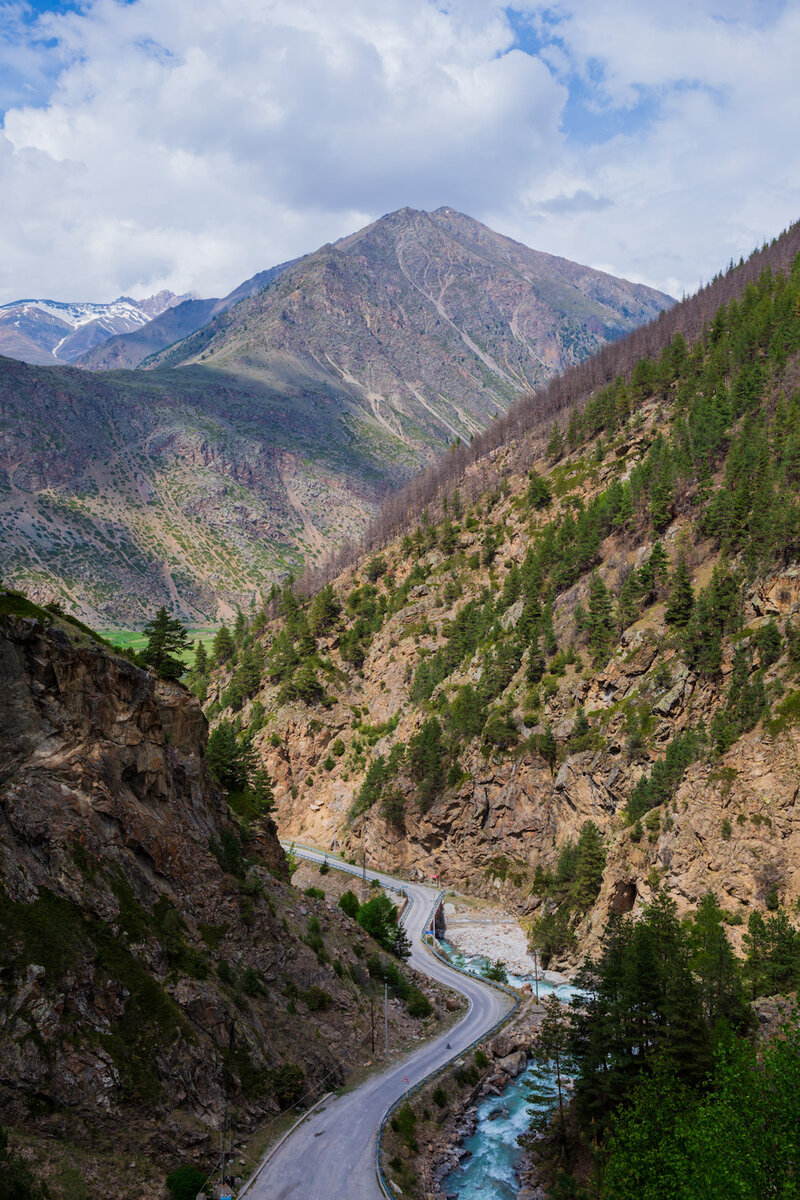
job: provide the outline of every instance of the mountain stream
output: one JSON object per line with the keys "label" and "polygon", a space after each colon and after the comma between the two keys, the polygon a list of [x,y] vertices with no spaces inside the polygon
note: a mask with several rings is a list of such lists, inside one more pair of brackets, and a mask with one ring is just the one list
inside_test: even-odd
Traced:
{"label": "mountain stream", "polygon": [[[552,1072],[533,1064],[506,1087],[501,1097],[490,1095],[482,1099],[477,1106],[477,1125],[475,1133],[463,1140],[462,1145],[469,1153],[456,1168],[442,1179],[441,1187],[448,1196],[457,1196],[459,1200],[516,1200],[519,1188],[517,1170],[523,1154],[517,1139],[527,1131],[533,1113],[546,1111],[555,1101],[556,1095]],[[490,960],[480,956],[461,953],[441,938],[438,945],[453,964],[480,976]],[[559,983],[539,978],[539,995],[541,999],[552,993],[566,1003],[576,991],[568,983]],[[521,987],[525,982],[535,986],[533,978],[508,974],[510,986]],[[536,1102],[530,1098],[531,1089],[538,1093]]]}

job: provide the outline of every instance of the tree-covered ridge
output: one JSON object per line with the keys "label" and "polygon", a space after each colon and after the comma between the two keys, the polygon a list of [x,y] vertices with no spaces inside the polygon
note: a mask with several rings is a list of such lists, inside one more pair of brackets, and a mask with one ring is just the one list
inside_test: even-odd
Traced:
{"label": "tree-covered ridge", "polygon": [[[620,635],[654,602],[666,601],[666,617],[686,665],[713,677],[719,668],[722,640],[741,628],[741,589],[761,571],[793,561],[800,549],[800,507],[796,487],[800,465],[800,397],[784,389],[787,365],[800,346],[800,263],[787,278],[766,272],[740,299],[722,307],[691,349],[678,334],[656,362],[640,360],[627,383],[620,379],[593,396],[582,411],[573,410],[564,435],[556,427],[550,439],[549,479],[532,470],[523,494],[511,495],[509,479],[466,513],[457,493],[443,501],[440,521],[428,516],[398,544],[396,561],[386,554],[369,559],[346,596],[329,584],[304,603],[287,587],[274,595],[280,622],[271,638],[262,677],[258,649],[241,617],[238,626],[240,658],[235,645],[217,657],[236,666],[220,702],[235,709],[265,681],[279,686],[278,702],[329,703],[353,669],[361,669],[373,636],[433,573],[443,580],[441,608],[452,611],[437,631],[432,654],[422,648],[408,695],[414,703],[433,704],[456,741],[483,733],[493,705],[523,665],[531,689],[558,675],[581,644],[595,668],[604,666]],[[677,517],[695,544],[706,538],[719,561],[711,582],[695,596],[684,555],[670,557],[658,539]],[[589,573],[587,606],[577,605],[572,639],[560,646],[553,631],[552,604]],[[628,546],[652,546],[646,557],[615,586],[598,570],[610,537]],[[523,561],[505,560],[502,576],[493,564],[509,532],[494,514],[510,498],[503,515],[513,517],[529,543]],[[446,703],[439,686],[478,652],[482,667],[479,688],[467,685]],[[764,706],[752,699],[733,716],[742,729]],[[454,603],[481,574],[488,567],[490,580],[460,606]],[[574,478],[605,478],[608,486],[590,491],[569,486]],[[464,553],[466,539],[477,549]]]}
{"label": "tree-covered ridge", "polygon": [[757,912],[751,916],[744,963],[737,959],[726,935],[724,915],[712,893],[703,894],[694,912],[680,922],[674,902],[660,891],[637,919],[612,916],[597,955],[587,960],[576,977],[581,990],[569,1010],[553,1004],[542,1028],[536,1057],[575,1079],[570,1111],[551,1123],[540,1147],[553,1196],[578,1200],[625,1200],[741,1196],[750,1200],[795,1194],[800,1162],[797,1087],[800,1082],[797,1011],[783,1004],[783,1028],[767,1047],[759,1047],[754,1033],[759,1023],[750,998],[795,988],[800,980],[800,933],[782,912],[764,920]]}

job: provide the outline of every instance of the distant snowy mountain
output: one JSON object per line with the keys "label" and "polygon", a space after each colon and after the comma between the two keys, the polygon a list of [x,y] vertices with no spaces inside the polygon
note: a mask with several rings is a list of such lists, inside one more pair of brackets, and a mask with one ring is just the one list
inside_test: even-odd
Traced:
{"label": "distant snowy mountain", "polygon": [[161,291],[155,295],[142,300],[121,297],[107,304],[83,302],[72,303],[43,299],[24,299],[0,306],[0,354],[38,365],[73,362],[87,351],[114,336],[138,330],[165,311],[190,298],[186,295],[178,296],[169,291]]}

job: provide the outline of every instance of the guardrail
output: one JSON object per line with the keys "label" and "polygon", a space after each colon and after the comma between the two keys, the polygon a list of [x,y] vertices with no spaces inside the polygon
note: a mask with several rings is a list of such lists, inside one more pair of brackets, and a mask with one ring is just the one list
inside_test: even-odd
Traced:
{"label": "guardrail", "polygon": [[[408,1089],[391,1105],[382,1118],[378,1131],[376,1143],[376,1172],[379,1185],[384,1196],[389,1200],[396,1200],[383,1171],[383,1143],[385,1129],[399,1109],[433,1080],[442,1075],[450,1068],[453,1057]],[[513,1006],[503,1017],[471,1043],[459,1051],[455,1058],[466,1055],[492,1036],[514,1016],[520,1005],[520,999],[517,993],[507,986],[493,980],[481,979],[483,983],[510,996],[514,1001]],[[437,948],[429,930],[434,927],[435,915],[446,893],[442,892],[435,899],[422,936],[422,942],[431,954],[454,971],[472,979],[479,977],[463,968],[455,965]]]}
{"label": "guardrail", "polygon": [[[301,851],[305,850],[309,854],[316,856],[321,856],[331,869],[338,869],[357,877],[362,877],[364,868],[344,860],[337,856],[302,843],[280,839],[280,843],[285,849]],[[400,894],[407,896],[407,892],[405,886],[379,879],[381,886]],[[367,870],[368,877],[374,878],[383,873]],[[319,861],[314,856],[310,861]]]}

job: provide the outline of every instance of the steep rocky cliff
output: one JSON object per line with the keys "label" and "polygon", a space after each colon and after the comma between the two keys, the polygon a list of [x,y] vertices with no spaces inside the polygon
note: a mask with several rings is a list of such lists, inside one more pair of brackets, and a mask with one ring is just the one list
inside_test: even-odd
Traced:
{"label": "steep rocky cliff", "polygon": [[[37,1144],[37,1159],[47,1159],[47,1145],[80,1147],[85,1162],[112,1152],[172,1168],[193,1158],[210,1167],[226,1105],[237,1139],[294,1103],[304,1103],[341,1082],[369,1039],[368,1012],[361,995],[368,976],[357,960],[373,944],[342,912],[291,888],[284,856],[268,817],[247,829],[229,818],[225,802],[210,780],[203,758],[207,727],[198,703],[181,685],[162,682],[101,647],[86,631],[4,592],[0,609],[0,1017],[0,1107],[4,1120]],[[135,1182],[124,1188],[118,1179],[116,1195],[139,1195]]]}
{"label": "steep rocky cliff", "polygon": [[[391,865],[478,892],[499,892],[531,921],[547,958],[564,963],[596,943],[611,911],[629,912],[666,885],[685,911],[710,887],[717,893],[736,941],[751,911],[793,905],[800,899],[798,781],[800,739],[797,673],[800,662],[800,516],[797,503],[798,366],[800,270],[785,277],[766,274],[720,309],[693,347],[677,336],[655,361],[646,360],[593,395],[565,426],[501,448],[445,492],[406,534],[345,572],[304,606],[285,592],[274,625],[243,635],[237,661],[222,663],[211,683],[209,715],[247,728],[276,785],[278,824],[284,831]],[[260,686],[242,672],[254,641],[267,654]]]}

